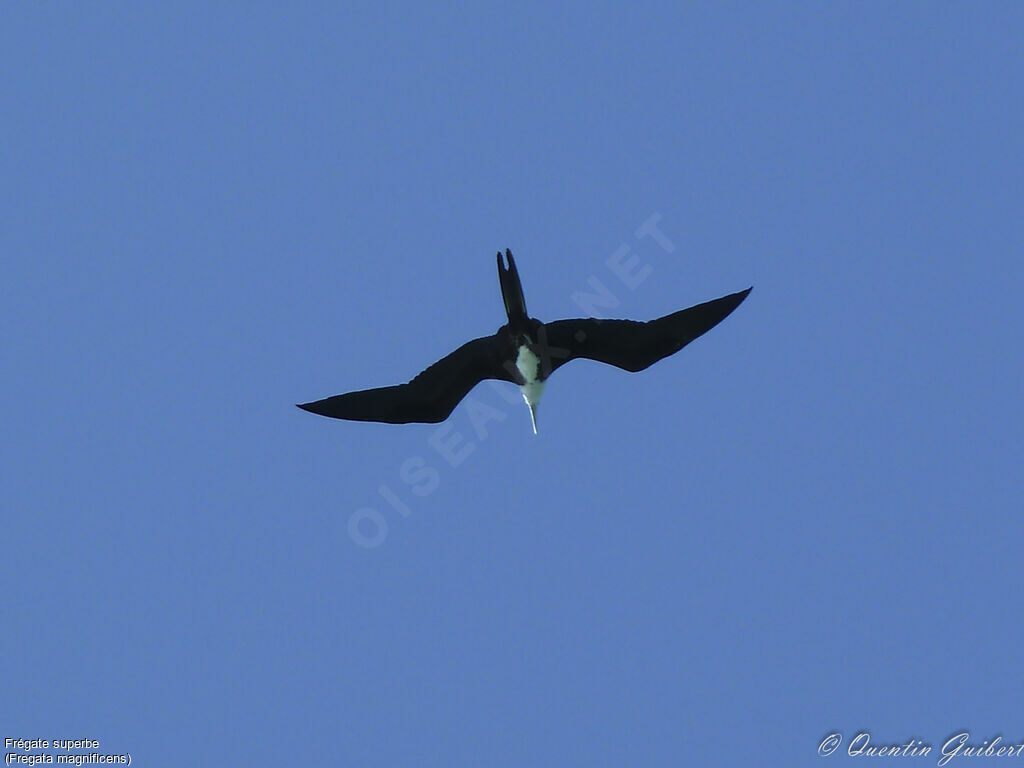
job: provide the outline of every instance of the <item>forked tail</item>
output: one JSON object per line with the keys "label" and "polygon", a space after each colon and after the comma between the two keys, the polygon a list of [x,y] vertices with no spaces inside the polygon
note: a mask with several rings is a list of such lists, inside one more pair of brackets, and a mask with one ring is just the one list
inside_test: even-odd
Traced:
{"label": "forked tail", "polygon": [[501,289],[509,324],[515,326],[524,324],[528,317],[522,287],[513,256],[510,250],[506,249],[505,256],[507,260],[507,267],[503,262],[501,253],[497,252],[497,262]]}

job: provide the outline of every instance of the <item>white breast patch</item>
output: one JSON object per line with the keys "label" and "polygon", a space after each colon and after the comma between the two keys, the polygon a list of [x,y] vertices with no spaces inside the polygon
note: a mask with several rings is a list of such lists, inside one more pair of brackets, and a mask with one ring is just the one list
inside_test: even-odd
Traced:
{"label": "white breast patch", "polygon": [[540,380],[540,366],[541,362],[538,356],[525,345],[519,347],[516,362],[516,366],[520,373],[527,382],[519,386],[528,405],[537,405],[546,383]]}

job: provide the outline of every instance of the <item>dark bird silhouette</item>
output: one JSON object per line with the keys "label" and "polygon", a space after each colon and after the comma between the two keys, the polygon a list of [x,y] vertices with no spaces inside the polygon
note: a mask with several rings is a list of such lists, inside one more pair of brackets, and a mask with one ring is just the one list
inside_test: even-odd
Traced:
{"label": "dark bird silhouette", "polygon": [[468,392],[483,379],[495,379],[517,383],[530,410],[533,431],[537,433],[536,408],[548,377],[561,366],[574,359],[587,358],[636,373],[677,352],[723,320],[746,298],[752,288],[709,301],[647,322],[605,319],[568,319],[545,323],[528,316],[519,275],[511,252],[506,250],[507,265],[497,253],[499,279],[508,321],[494,335],[471,340],[431,366],[405,384],[346,393],[297,406],[306,411],[338,419],[392,423],[443,422]]}

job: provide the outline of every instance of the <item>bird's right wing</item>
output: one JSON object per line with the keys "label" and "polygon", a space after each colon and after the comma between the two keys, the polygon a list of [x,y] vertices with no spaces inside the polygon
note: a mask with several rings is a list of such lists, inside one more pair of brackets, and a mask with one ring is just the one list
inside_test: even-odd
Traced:
{"label": "bird's right wing", "polygon": [[585,358],[612,365],[631,372],[637,372],[674,353],[715,326],[731,313],[750,294],[748,289],[685,309],[648,322],[640,322],[627,320],[569,319],[544,324],[540,339],[541,363],[550,373],[572,359]]}
{"label": "bird's right wing", "polygon": [[496,335],[471,340],[429,367],[406,384],[351,392],[300,405],[301,409],[328,417],[348,420],[393,423],[437,423],[445,420],[463,398],[476,384],[485,379],[513,380],[509,370],[502,366],[502,343]]}

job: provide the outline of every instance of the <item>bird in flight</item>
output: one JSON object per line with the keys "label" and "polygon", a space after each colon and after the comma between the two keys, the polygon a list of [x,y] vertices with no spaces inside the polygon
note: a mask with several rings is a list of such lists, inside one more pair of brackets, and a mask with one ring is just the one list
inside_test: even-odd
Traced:
{"label": "bird in flight", "polygon": [[436,423],[444,421],[473,387],[487,378],[517,383],[529,408],[534,435],[537,431],[536,410],[548,376],[564,364],[575,359],[590,359],[636,373],[677,352],[726,318],[749,295],[751,288],[713,300],[646,322],[609,319],[568,319],[545,323],[528,316],[519,275],[511,251],[506,249],[504,262],[500,251],[497,255],[498,274],[508,320],[494,335],[473,339],[427,368],[408,383],[341,394],[297,406],[312,413],[337,419],[390,423]]}

